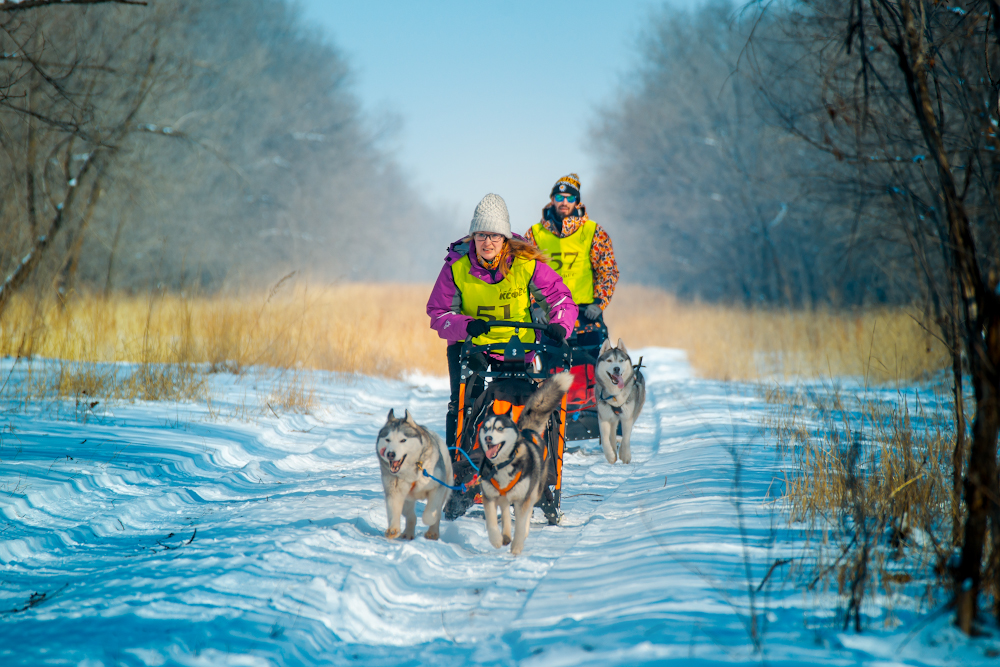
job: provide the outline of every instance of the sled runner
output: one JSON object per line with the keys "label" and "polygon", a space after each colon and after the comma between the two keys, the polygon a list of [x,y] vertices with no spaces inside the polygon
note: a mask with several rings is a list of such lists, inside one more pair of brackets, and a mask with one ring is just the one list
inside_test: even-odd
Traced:
{"label": "sled runner", "polygon": [[[462,451],[452,451],[455,485],[463,487],[453,492],[445,508],[445,517],[450,520],[463,515],[474,502],[481,480],[480,471],[484,457],[478,441],[478,430],[490,414],[511,414],[515,421],[539,382],[547,378],[555,367],[568,368],[573,364],[569,344],[558,345],[552,342],[525,343],[517,337],[521,329],[544,331],[545,325],[523,322],[493,321],[486,323],[491,327],[511,327],[515,331],[508,342],[474,346],[471,339],[465,341],[460,354],[461,378],[458,419],[455,446]],[[545,429],[536,435],[542,440],[544,460],[548,468],[548,478],[542,499],[535,505],[542,509],[550,525],[558,523],[561,491],[563,451],[565,447],[566,401],[564,397],[559,409],[553,412]]]}

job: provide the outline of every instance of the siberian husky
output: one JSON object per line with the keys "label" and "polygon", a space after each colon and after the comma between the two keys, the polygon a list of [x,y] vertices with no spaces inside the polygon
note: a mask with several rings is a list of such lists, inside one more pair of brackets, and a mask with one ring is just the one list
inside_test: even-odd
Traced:
{"label": "siberian husky", "polygon": [[[498,549],[511,543],[511,553],[516,556],[522,551],[529,529],[533,507],[541,498],[545,488],[550,462],[545,458],[543,435],[549,416],[558,406],[572,383],[572,375],[567,371],[547,379],[529,398],[516,422],[512,419],[511,414],[491,415],[483,422],[479,432],[479,443],[485,455],[481,471],[481,490],[487,530],[491,544]],[[510,509],[513,503],[516,524],[512,540]],[[497,506],[502,514],[502,535],[497,523]]]}
{"label": "siberian husky", "polygon": [[[612,347],[610,341],[606,339],[601,348],[595,372],[597,385],[595,389],[599,426],[600,441],[608,462],[614,464],[619,457],[626,465],[631,461],[630,442],[631,430],[643,407],[646,392],[644,378],[638,367],[634,367],[623,342],[620,338],[617,347]],[[620,448],[617,447],[617,430],[620,422],[622,437]]]}
{"label": "siberian husky", "polygon": [[[425,537],[432,540],[438,539],[441,511],[450,493],[449,488],[423,474],[424,470],[446,484],[453,484],[452,465],[441,437],[416,423],[407,410],[404,418],[396,418],[390,409],[385,425],[378,434],[376,449],[380,464],[389,526],[385,533],[386,538],[414,539],[416,523],[415,501],[425,499],[426,505],[422,515],[423,523],[428,526]],[[400,530],[401,513],[406,516],[406,526],[401,535]]]}

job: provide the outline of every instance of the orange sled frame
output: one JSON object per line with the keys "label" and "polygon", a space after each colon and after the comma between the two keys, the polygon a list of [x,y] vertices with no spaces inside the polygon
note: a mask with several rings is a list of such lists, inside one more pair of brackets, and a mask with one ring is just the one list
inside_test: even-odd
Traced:
{"label": "orange sled frame", "polygon": [[[464,514],[474,503],[479,490],[480,479],[476,471],[481,466],[484,455],[478,443],[478,430],[489,414],[503,414],[512,410],[515,420],[539,382],[549,376],[557,368],[572,367],[572,352],[568,344],[558,345],[544,342],[524,343],[517,337],[521,329],[544,330],[544,325],[523,322],[493,321],[487,325],[514,328],[514,335],[505,343],[474,345],[467,339],[460,352],[461,376],[458,419],[455,446],[464,451],[453,451],[453,465],[456,485],[463,489],[453,491],[445,509],[445,517],[452,520]],[[558,524],[562,481],[562,465],[566,439],[566,400],[565,396],[559,409],[553,412],[541,436],[544,458],[548,465],[548,477],[545,491],[537,506],[542,509],[550,525]],[[531,358],[532,354],[540,361],[540,369]]]}

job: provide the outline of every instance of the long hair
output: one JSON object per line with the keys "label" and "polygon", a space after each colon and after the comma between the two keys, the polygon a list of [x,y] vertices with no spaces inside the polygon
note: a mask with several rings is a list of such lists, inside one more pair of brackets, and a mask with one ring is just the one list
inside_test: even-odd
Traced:
{"label": "long hair", "polygon": [[[512,264],[514,258],[522,258],[526,260],[533,260],[540,261],[547,264],[549,258],[533,243],[515,238],[505,240],[497,256],[499,259],[499,272],[502,277],[505,276]],[[475,242],[471,235],[466,238],[472,248],[475,248]]]}

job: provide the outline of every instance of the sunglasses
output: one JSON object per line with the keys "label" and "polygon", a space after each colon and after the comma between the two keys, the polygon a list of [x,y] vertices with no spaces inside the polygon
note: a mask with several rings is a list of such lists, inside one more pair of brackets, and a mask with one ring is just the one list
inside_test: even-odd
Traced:
{"label": "sunglasses", "polygon": [[577,196],[573,195],[566,195],[558,194],[554,196],[556,202],[568,201],[570,203],[575,203],[577,200]]}
{"label": "sunglasses", "polygon": [[476,240],[481,242],[488,241],[493,243],[497,243],[503,240],[504,236],[501,234],[494,234],[478,233],[478,232],[473,234],[473,236]]}

